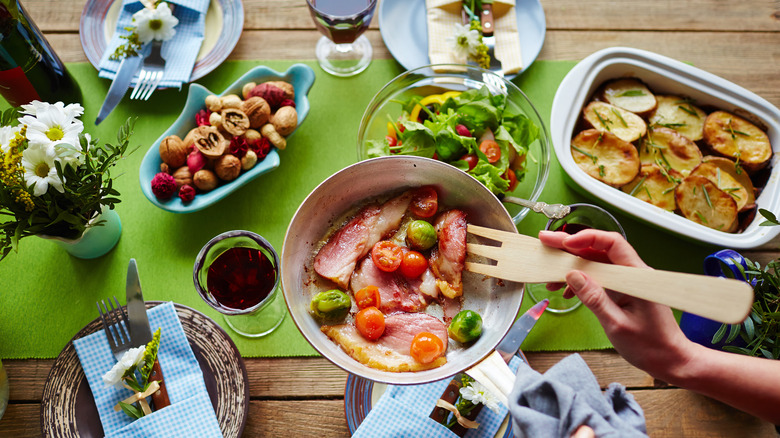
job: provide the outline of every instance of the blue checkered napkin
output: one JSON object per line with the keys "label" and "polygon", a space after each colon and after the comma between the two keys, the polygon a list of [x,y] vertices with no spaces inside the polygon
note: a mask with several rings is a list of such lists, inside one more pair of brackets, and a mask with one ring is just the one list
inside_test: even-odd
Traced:
{"label": "blue checkered napkin", "polygon": [[[382,438],[419,436],[429,438],[451,438],[457,436],[441,424],[428,417],[452,378],[448,378],[433,383],[422,385],[403,386],[390,385],[376,404],[370,411],[353,436],[353,438]],[[507,414],[507,408],[500,404],[499,415],[489,409],[483,408],[475,421],[480,424],[478,428],[470,430],[465,434],[465,438],[494,437]],[[514,357],[509,366],[514,372],[522,361],[519,357]]]}
{"label": "blue checkered napkin", "polygon": [[[210,0],[167,0],[170,4],[175,5],[173,15],[180,21],[175,28],[176,33],[172,39],[165,41],[162,47],[162,55],[166,62],[164,76],[159,86],[180,88],[183,83],[189,82],[205,33],[205,18]],[[144,7],[139,0],[123,0],[115,31],[99,64],[99,77],[113,80],[121,62],[107,59],[113,54],[117,47],[125,42],[120,36],[130,34],[123,28],[132,26],[132,15]],[[141,50],[141,55],[145,56],[151,51],[151,43],[147,43]],[[138,79],[136,75],[133,80],[133,86]]]}
{"label": "blue checkered napkin", "polygon": [[151,329],[161,328],[161,340],[158,355],[171,405],[140,419],[134,421],[122,411],[114,411],[115,404],[131,395],[130,390],[105,385],[101,377],[116,363],[103,330],[73,341],[94,398],[105,434],[109,437],[140,436],[179,436],[222,437],[219,425],[206,389],[201,370],[182,328],[173,304],[168,302],[147,310]]}

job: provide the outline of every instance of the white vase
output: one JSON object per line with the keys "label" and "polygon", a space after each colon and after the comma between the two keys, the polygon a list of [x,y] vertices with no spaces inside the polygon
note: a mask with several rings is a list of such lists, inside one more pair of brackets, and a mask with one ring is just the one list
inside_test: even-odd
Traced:
{"label": "white vase", "polygon": [[[56,236],[44,235],[37,235],[41,238],[52,241],[67,251],[67,252],[75,257],[83,259],[91,259],[99,257],[109,252],[118,242],[121,235],[122,227],[120,219],[116,211],[104,207],[101,213],[91,220],[81,237],[74,239],[69,239]],[[91,225],[100,221],[104,222],[100,225]]]}

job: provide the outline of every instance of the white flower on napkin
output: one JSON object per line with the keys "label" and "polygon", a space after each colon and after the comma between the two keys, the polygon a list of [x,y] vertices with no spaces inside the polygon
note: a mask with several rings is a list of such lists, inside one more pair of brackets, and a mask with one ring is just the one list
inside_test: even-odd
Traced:
{"label": "white flower on napkin", "polygon": [[481,403],[483,404],[497,414],[499,412],[498,399],[483,385],[476,381],[474,381],[460,389],[460,396],[476,405]]}
{"label": "white flower on napkin", "polygon": [[161,2],[155,9],[143,8],[133,15],[133,22],[135,23],[138,36],[141,43],[146,43],[154,39],[157,40],[166,41],[172,38],[176,32],[174,28],[179,21],[172,13],[167,3]]}
{"label": "white flower on napkin", "polygon": [[466,58],[477,54],[477,51],[480,44],[480,33],[475,29],[471,29],[469,25],[462,25],[455,22],[453,36],[447,38],[447,40],[453,47],[455,54],[459,57]]}
{"label": "white flower on napkin", "polygon": [[136,348],[132,348],[127,351],[112,368],[102,376],[104,383],[109,386],[116,386],[120,384],[125,373],[129,369],[135,367],[139,367],[144,355],[146,347],[142,346]]}

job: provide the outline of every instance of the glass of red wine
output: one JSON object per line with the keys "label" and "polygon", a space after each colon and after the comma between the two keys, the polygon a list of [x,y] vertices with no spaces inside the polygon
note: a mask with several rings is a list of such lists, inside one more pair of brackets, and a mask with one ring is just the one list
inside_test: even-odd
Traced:
{"label": "glass of red wine", "polygon": [[[615,217],[603,208],[589,204],[571,204],[571,213],[560,219],[550,219],[546,225],[545,230],[563,231],[569,234],[574,234],[585,229],[595,229],[618,232],[625,238],[625,233],[622,227]],[[568,299],[562,298],[566,283],[557,284],[535,283],[526,285],[526,292],[536,303],[545,298],[551,300],[546,310],[555,313],[565,313],[573,311],[583,303],[576,297]],[[595,253],[588,255],[588,259],[604,262],[609,262],[605,254]]]}
{"label": "glass of red wine", "polygon": [[281,324],[286,313],[286,308],[279,290],[280,269],[278,255],[269,242],[259,235],[250,231],[236,230],[223,233],[210,240],[199,252],[194,267],[193,278],[196,289],[204,301],[223,315],[228,326],[241,335],[249,337],[260,337],[269,334]]}
{"label": "glass of red wine", "polygon": [[324,35],[318,42],[316,48],[316,54],[319,64],[324,71],[336,76],[350,76],[358,74],[367,68],[372,58],[372,47],[370,42],[363,34],[370,24],[378,0],[306,0],[316,28]]}

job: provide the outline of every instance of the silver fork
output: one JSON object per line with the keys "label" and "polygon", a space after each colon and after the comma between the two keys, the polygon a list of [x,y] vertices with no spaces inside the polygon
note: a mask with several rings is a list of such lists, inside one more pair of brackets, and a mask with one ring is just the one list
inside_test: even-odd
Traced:
{"label": "silver fork", "polygon": [[131,94],[130,98],[140,100],[148,100],[163,78],[166,60],[161,55],[162,40],[153,40],[150,54],[144,59],[142,67],[139,73],[139,78],[135,88]]}
{"label": "silver fork", "polygon": [[96,302],[99,312],[110,347],[116,359],[119,360],[126,351],[130,349],[132,345],[130,336],[128,319],[125,310],[119,303],[115,295],[113,299],[117,306],[109,298],[108,306],[104,300]]}

